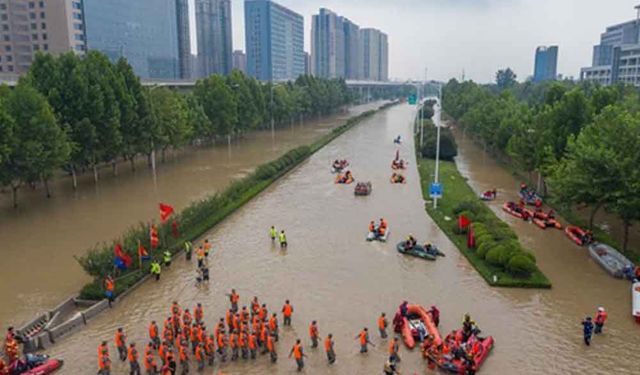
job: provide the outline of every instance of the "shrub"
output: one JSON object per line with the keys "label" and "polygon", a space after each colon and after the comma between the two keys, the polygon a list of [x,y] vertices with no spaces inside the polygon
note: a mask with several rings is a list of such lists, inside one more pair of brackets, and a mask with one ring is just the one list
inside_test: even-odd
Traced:
{"label": "shrub", "polygon": [[485,259],[487,252],[492,248],[498,245],[495,241],[486,241],[477,247],[476,253],[480,258]]}
{"label": "shrub", "polygon": [[522,255],[523,255],[529,259],[535,264],[537,261],[535,255],[529,251],[522,251]]}
{"label": "shrub", "polygon": [[499,257],[499,261],[500,265],[506,268],[509,263],[510,259],[514,256],[521,253],[521,251],[519,246],[515,246],[503,245],[503,249],[500,254]]}
{"label": "shrub", "polygon": [[499,245],[492,248],[486,253],[485,260],[490,264],[495,266],[499,266],[500,264],[500,259],[501,255],[504,250],[504,246],[500,245]]}
{"label": "shrub", "polygon": [[453,212],[456,216],[464,211],[470,211],[474,213],[477,213],[483,210],[482,204],[477,201],[473,201],[468,200],[460,202],[453,210]]}
{"label": "shrub", "polygon": [[492,236],[489,234],[484,234],[486,235],[479,236],[475,238],[476,244],[477,246],[481,246],[483,243],[488,242],[495,242],[493,236]]}
{"label": "shrub", "polygon": [[512,257],[508,264],[507,269],[512,275],[525,277],[530,275],[536,271],[537,267],[527,256],[522,254],[519,254],[513,257]]}

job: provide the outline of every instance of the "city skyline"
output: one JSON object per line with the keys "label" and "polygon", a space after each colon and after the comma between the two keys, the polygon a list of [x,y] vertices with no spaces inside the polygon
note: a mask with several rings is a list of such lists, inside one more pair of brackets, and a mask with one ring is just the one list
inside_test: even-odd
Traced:
{"label": "city skyline", "polygon": [[[493,82],[497,69],[510,67],[515,71],[520,82],[533,75],[534,63],[532,53],[538,45],[558,45],[563,52],[558,62],[558,73],[566,77],[579,77],[581,68],[588,65],[591,60],[593,45],[597,44],[601,33],[606,26],[625,22],[634,19],[636,15],[633,7],[638,4],[638,0],[621,0],[603,7],[588,5],[603,5],[595,0],[517,0],[513,1],[495,0],[461,0],[457,1],[435,0],[404,0],[397,2],[377,0],[352,0],[348,2],[336,0],[280,0],[279,3],[303,15],[305,24],[305,51],[310,52],[311,15],[316,14],[321,6],[329,8],[358,24],[383,30],[389,35],[389,79],[423,79],[427,67],[429,79],[446,80],[456,76],[459,80],[464,70],[466,78],[482,82]],[[244,50],[243,0],[237,0],[232,3],[234,48]],[[429,25],[423,41],[418,45],[416,36],[424,33],[418,25]],[[502,18],[506,22],[495,22]]]}

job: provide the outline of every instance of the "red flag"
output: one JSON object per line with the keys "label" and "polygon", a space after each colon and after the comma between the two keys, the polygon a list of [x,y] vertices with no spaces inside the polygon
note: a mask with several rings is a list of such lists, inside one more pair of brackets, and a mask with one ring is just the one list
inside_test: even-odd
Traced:
{"label": "red flag", "polygon": [[152,249],[154,249],[158,247],[159,243],[158,235],[156,227],[152,224],[150,228],[150,244]]}
{"label": "red flag", "polygon": [[122,250],[122,248],[120,244],[116,244],[115,248],[114,249],[115,256],[116,258],[120,258],[126,267],[130,267],[132,263],[132,258]]}
{"label": "red flag", "polygon": [[467,235],[467,247],[470,248],[475,248],[476,244],[475,243],[475,234],[473,230],[473,226],[471,225],[470,224],[469,229]]}
{"label": "red flag", "polygon": [[461,214],[458,218],[458,225],[460,230],[464,229],[465,228],[471,224],[471,222],[466,216],[462,215]]}
{"label": "red flag", "polygon": [[147,250],[145,249],[143,245],[139,242],[138,245],[138,255],[140,259],[148,259],[149,257]]}
{"label": "red flag", "polygon": [[159,204],[160,212],[160,218],[162,223],[165,223],[168,218],[174,211],[173,207],[169,205],[162,203]]}

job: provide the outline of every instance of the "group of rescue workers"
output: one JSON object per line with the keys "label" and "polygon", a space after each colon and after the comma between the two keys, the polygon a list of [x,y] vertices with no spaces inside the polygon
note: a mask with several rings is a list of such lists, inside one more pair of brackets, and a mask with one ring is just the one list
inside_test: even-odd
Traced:
{"label": "group of rescue workers", "polygon": [[[269,314],[267,305],[259,302],[258,297],[254,296],[249,305],[240,307],[240,296],[234,288],[227,295],[230,305],[225,317],[221,317],[212,330],[208,331],[204,321],[204,308],[199,302],[191,312],[188,308],[183,309],[176,301],[172,303],[169,314],[160,328],[155,320],[148,325],[148,341],[141,354],[135,342],[129,342],[123,328],[117,328],[113,343],[117,351],[119,361],[128,363],[131,375],[144,373],[148,375],[159,374],[163,375],[188,374],[194,359],[197,371],[203,371],[207,366],[212,367],[217,361],[222,362],[244,360],[255,360],[260,355],[268,354],[271,362],[275,363],[278,359],[277,343],[280,337],[280,326],[277,312]],[[108,341],[102,341],[98,348],[98,375],[111,375],[112,365]],[[294,358],[298,371],[304,370],[306,353],[303,347],[302,340],[298,338],[288,353],[289,358]],[[322,341],[328,365],[335,363],[336,359],[333,334],[328,333]],[[314,320],[310,324],[308,330],[311,349],[319,348],[321,339],[318,322]],[[370,340],[368,328],[364,327],[355,338],[359,345],[360,353],[368,353],[368,345],[374,345]],[[290,301],[286,300],[280,311],[282,316],[283,326],[291,326],[294,309]],[[397,337],[390,340],[389,347],[390,362],[394,367],[399,360],[399,342]],[[382,340],[388,338],[387,330],[389,323],[383,312],[376,323]]]}
{"label": "group of rescue workers", "polygon": [[380,218],[380,220],[377,226],[376,225],[375,221],[371,221],[368,227],[369,232],[374,234],[374,238],[378,239],[380,238],[384,238],[386,234],[388,228],[388,224],[387,222],[384,218]]}

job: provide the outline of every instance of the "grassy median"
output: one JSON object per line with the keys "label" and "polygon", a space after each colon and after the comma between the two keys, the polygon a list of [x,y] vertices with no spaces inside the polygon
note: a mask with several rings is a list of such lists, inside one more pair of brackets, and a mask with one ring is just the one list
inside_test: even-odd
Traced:
{"label": "grassy median", "polygon": [[[528,273],[515,274],[504,267],[488,261],[489,256],[481,256],[480,245],[477,249],[468,249],[467,244],[467,235],[456,230],[457,216],[456,212],[462,205],[473,203],[476,212],[467,214],[481,218],[485,225],[500,226],[499,230],[505,238],[488,240],[497,247],[517,240],[516,234],[501,221],[485,204],[479,203],[478,197],[459,172],[454,162],[440,161],[439,176],[444,188],[444,198],[438,201],[438,208],[434,209],[431,203],[425,205],[426,211],[486,281],[490,286],[529,288],[551,288],[551,283],[547,278],[534,264]],[[430,202],[429,187],[433,179],[435,161],[430,159],[422,159],[418,157],[418,167],[421,178],[421,184],[423,197]],[[526,253],[527,257],[535,258],[532,254]]]}

